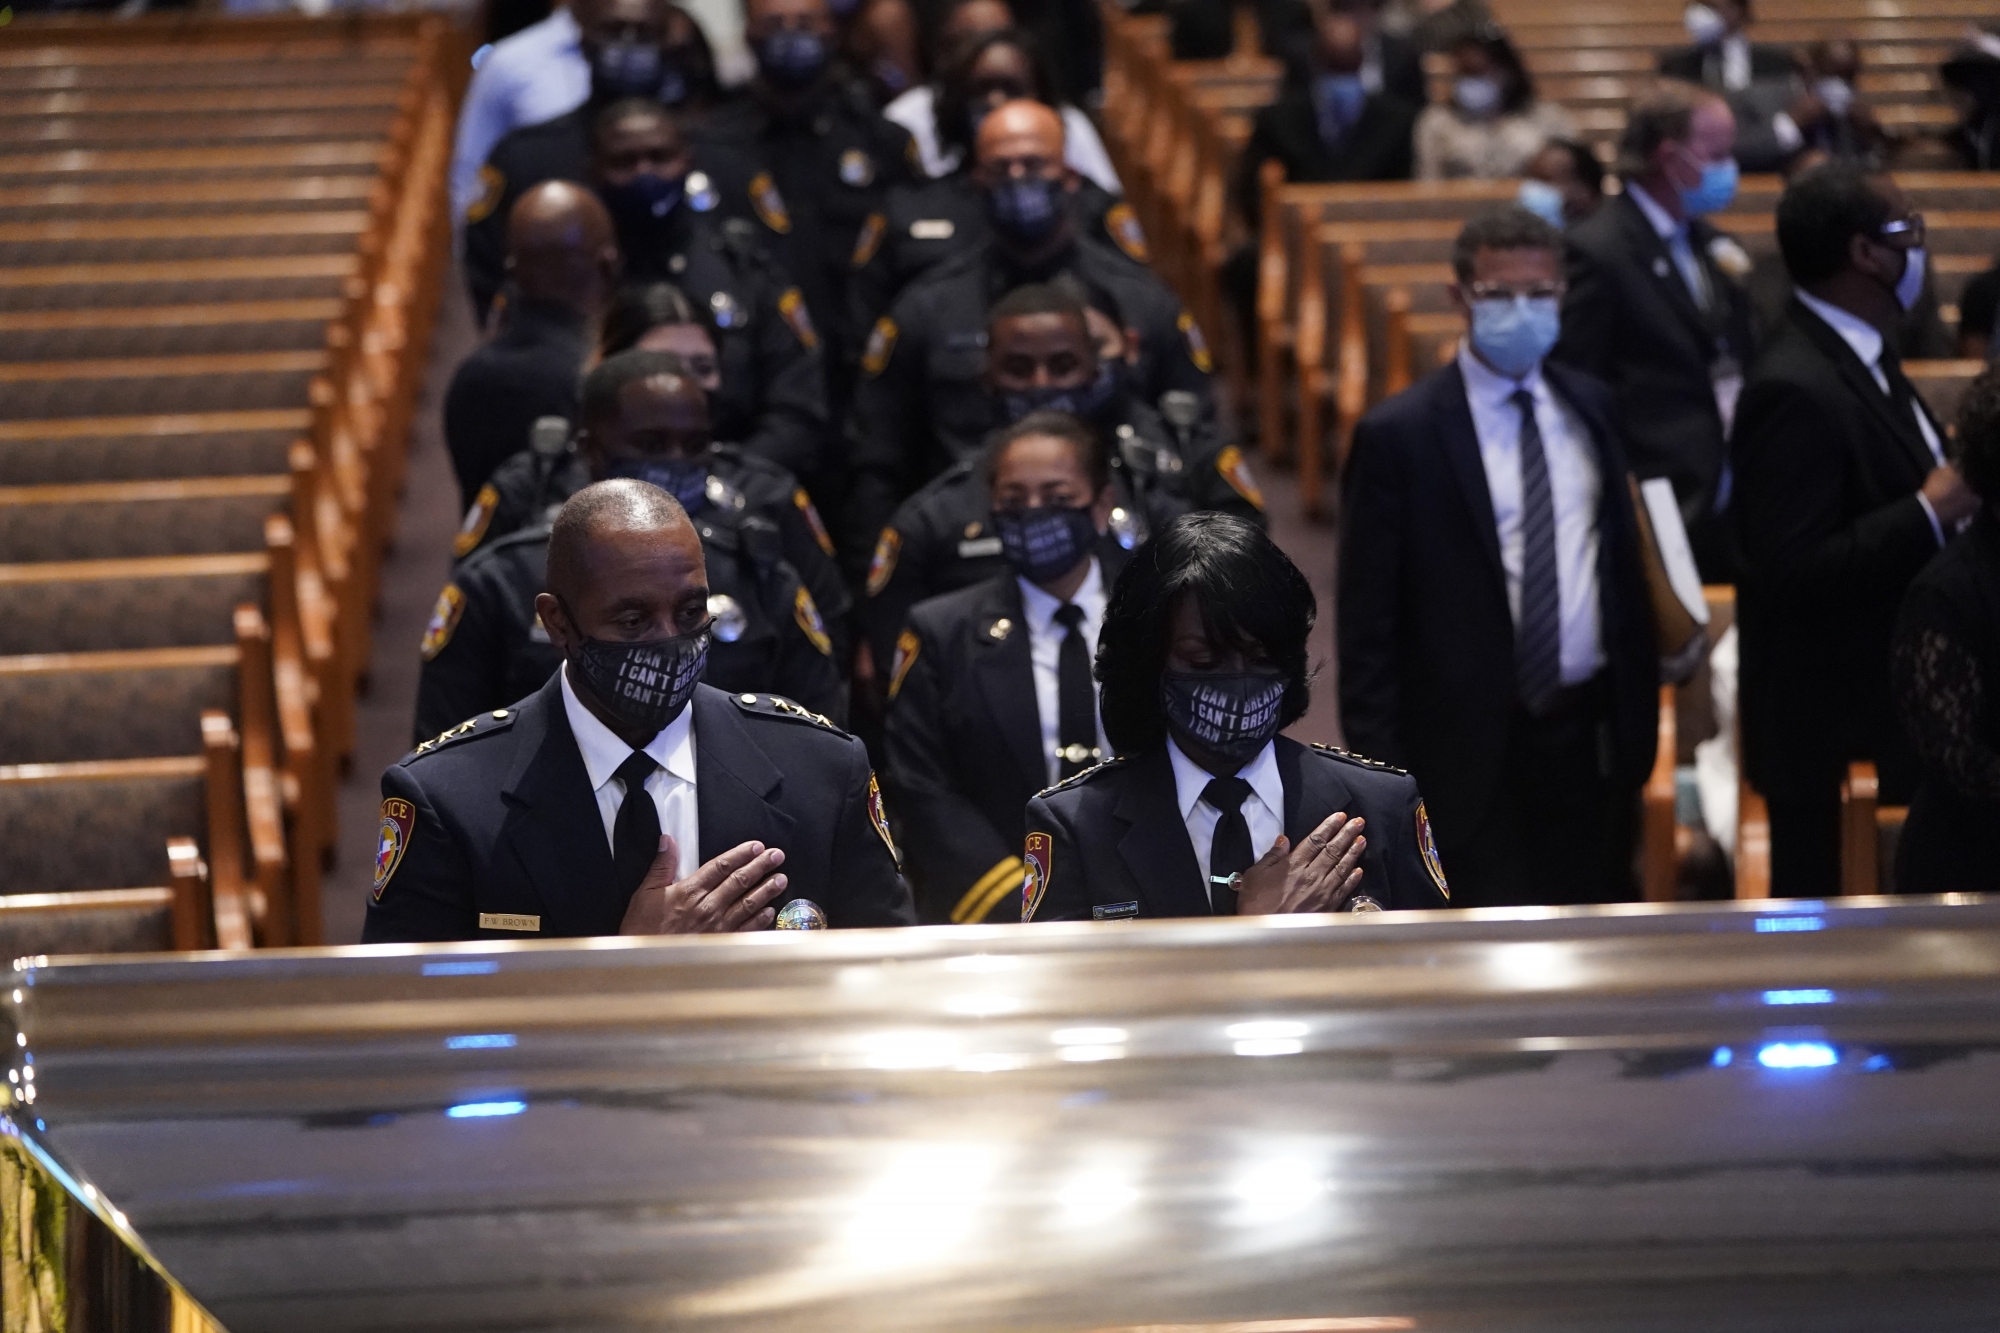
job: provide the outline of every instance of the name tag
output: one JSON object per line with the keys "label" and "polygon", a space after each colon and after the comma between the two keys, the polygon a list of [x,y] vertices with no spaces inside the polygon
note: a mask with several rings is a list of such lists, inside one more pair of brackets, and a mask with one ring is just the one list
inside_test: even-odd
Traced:
{"label": "name tag", "polygon": [[480,913],[478,926],[483,929],[535,933],[541,930],[539,915],[488,913]]}
{"label": "name tag", "polygon": [[951,239],[955,233],[955,222],[950,219],[920,219],[912,222],[909,229],[910,238],[921,240],[944,240]]}
{"label": "name tag", "polygon": [[1092,915],[1094,920],[1114,920],[1138,918],[1140,905],[1137,901],[1122,903],[1092,906]]}
{"label": "name tag", "polygon": [[995,535],[983,538],[962,540],[957,545],[958,556],[962,559],[974,559],[1000,555],[1004,551],[1001,539]]}

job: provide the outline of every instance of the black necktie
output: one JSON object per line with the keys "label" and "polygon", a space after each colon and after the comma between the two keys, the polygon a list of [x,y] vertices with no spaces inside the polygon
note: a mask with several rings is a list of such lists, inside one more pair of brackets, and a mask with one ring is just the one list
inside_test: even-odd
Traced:
{"label": "black necktie", "polygon": [[1889,387],[1889,395],[1901,421],[1922,436],[1922,430],[1918,424],[1919,416],[1917,392],[1901,367],[1900,357],[1885,345],[1878,362]]}
{"label": "black necktie", "polygon": [[1248,869],[1254,861],[1249,831],[1241,807],[1252,791],[1249,783],[1240,777],[1231,776],[1212,779],[1204,789],[1202,800],[1222,813],[1213,833],[1208,870],[1208,886],[1213,912],[1217,915],[1235,915],[1237,911],[1237,893],[1230,881],[1233,876]]}
{"label": "black necktie", "polygon": [[1521,699],[1532,714],[1541,715],[1553,701],[1561,685],[1560,638],[1560,590],[1558,574],[1555,519],[1550,478],[1531,393],[1524,388],[1513,394],[1510,401],[1520,410],[1522,420],[1519,443],[1522,496],[1521,516],[1523,555],[1517,635],[1517,677]]}
{"label": "black necktie", "polygon": [[[623,900],[628,900],[635,893],[656,855],[661,832],[657,807],[644,783],[661,766],[644,751],[634,751],[617,769],[615,775],[623,784],[624,795],[615,820],[612,842],[615,880]],[[686,861],[694,849],[681,848],[682,871],[693,868]]]}
{"label": "black necktie", "polygon": [[1053,619],[1067,630],[1058,653],[1058,707],[1059,779],[1066,779],[1094,764],[1098,757],[1096,703],[1089,652],[1082,629],[1083,607],[1066,603],[1055,611]]}

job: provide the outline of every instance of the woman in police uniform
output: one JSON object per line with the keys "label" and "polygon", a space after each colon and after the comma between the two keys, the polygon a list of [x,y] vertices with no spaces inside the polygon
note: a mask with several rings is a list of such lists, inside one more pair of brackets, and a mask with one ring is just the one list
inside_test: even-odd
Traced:
{"label": "woman in police uniform", "polygon": [[1277,734],[1306,713],[1310,693],[1307,642],[1317,605],[1308,581],[1260,528],[1236,516],[1199,512],[1177,520],[1138,551],[1117,582],[1105,615],[1095,667],[1103,728],[1118,757],[1035,796],[1026,813],[1024,920],[1044,921],[1443,907],[1449,892],[1416,783],[1408,774],[1323,745],[1306,746]]}

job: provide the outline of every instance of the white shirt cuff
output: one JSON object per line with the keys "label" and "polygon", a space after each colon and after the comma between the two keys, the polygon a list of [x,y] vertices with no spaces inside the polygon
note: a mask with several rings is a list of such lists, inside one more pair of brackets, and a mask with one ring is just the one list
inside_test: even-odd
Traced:
{"label": "white shirt cuff", "polygon": [[1936,539],[1941,547],[1945,545],[1946,540],[1941,523],[1929,499],[1920,490],[1916,497],[1931,525]]}
{"label": "white shirt cuff", "polygon": [[1774,134],[1780,150],[1786,153],[1796,152],[1804,143],[1804,135],[1796,123],[1787,112],[1778,112],[1773,116],[1772,125]]}

